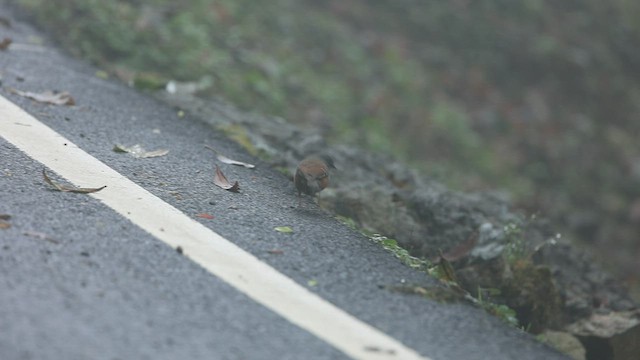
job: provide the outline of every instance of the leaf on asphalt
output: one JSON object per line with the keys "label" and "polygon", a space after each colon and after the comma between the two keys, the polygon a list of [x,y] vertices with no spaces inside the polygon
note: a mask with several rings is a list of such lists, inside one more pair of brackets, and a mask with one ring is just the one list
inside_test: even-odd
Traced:
{"label": "leaf on asphalt", "polygon": [[9,47],[12,42],[12,40],[13,39],[6,37],[1,41],[0,42],[0,50],[5,50]]}
{"label": "leaf on asphalt", "polygon": [[216,170],[213,181],[215,185],[223,189],[228,190],[234,192],[238,192],[239,190],[239,184],[236,180],[234,184],[230,183],[217,165],[216,166]]}
{"label": "leaf on asphalt", "polygon": [[183,82],[181,81],[171,80],[166,83],[165,90],[167,93],[171,94],[192,95],[201,92],[210,88],[213,84],[213,78],[208,75],[204,75],[200,80],[196,81]]}
{"label": "leaf on asphalt", "polygon": [[276,255],[280,255],[284,254],[284,251],[279,249],[270,249],[272,250],[267,250],[267,253]]}
{"label": "leaf on asphalt", "polygon": [[7,214],[0,214],[0,229],[7,229],[11,227],[11,224],[8,222],[11,218],[11,216]]}
{"label": "leaf on asphalt", "polygon": [[388,355],[395,355],[395,350],[391,349],[384,349],[380,347],[373,345],[369,345],[364,347],[364,350],[368,352],[377,353],[382,353]]}
{"label": "leaf on asphalt", "polygon": [[162,149],[151,151],[146,151],[142,146],[138,144],[128,147],[118,144],[116,144],[113,149],[114,152],[124,153],[128,153],[137,158],[147,158],[158,157],[166,155],[170,152],[166,149]]}
{"label": "leaf on asphalt", "polygon": [[214,219],[214,216],[210,214],[206,213],[200,213],[196,215],[196,217],[206,219]]}
{"label": "leaf on asphalt", "polygon": [[75,101],[68,92],[60,92],[46,91],[42,93],[26,92],[15,89],[8,89],[12,92],[18,95],[29,98],[38,102],[51,104],[56,105],[75,105]]}
{"label": "leaf on asphalt", "polygon": [[229,158],[223,155],[219,154],[218,153],[217,158],[218,160],[224,163],[233,165],[242,166],[250,169],[255,168],[255,165],[235,160]]}
{"label": "leaf on asphalt", "polygon": [[33,237],[37,239],[44,240],[51,242],[55,244],[59,244],[61,242],[57,240],[52,238],[48,235],[44,233],[40,232],[31,231],[27,231],[23,233],[26,236]]}
{"label": "leaf on asphalt", "polygon": [[206,148],[216,153],[217,157],[217,159],[223,163],[233,165],[242,166],[251,169],[255,168],[255,165],[235,160],[229,158],[221,154],[216,150],[213,148],[209,146],[205,145],[205,149]]}
{"label": "leaf on asphalt", "polygon": [[62,192],[83,193],[83,194],[96,192],[106,188],[106,185],[98,188],[78,188],[80,187],[62,185],[54,182],[49,178],[44,169],[43,168],[42,172],[45,182],[52,186],[57,190]]}
{"label": "leaf on asphalt", "polygon": [[292,233],[293,231],[293,229],[291,227],[287,226],[278,226],[274,228],[274,230],[283,233]]}

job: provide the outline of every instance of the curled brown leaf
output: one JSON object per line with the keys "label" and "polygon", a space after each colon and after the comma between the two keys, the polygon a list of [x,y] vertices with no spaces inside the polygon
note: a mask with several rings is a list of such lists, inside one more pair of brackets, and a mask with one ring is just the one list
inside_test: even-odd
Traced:
{"label": "curled brown leaf", "polygon": [[11,88],[10,91],[18,95],[29,98],[38,102],[51,104],[56,105],[75,105],[75,101],[68,92],[60,92],[46,91],[42,93],[26,92]]}
{"label": "curled brown leaf", "polygon": [[46,173],[45,169],[43,169],[42,172],[45,182],[52,186],[57,190],[63,192],[82,193],[86,194],[87,193],[91,193],[99,191],[107,187],[106,185],[98,188],[81,188],[73,186],[67,186],[56,183],[51,180]]}
{"label": "curled brown leaf", "polygon": [[9,222],[10,218],[11,220],[11,215],[7,214],[0,214],[0,229],[7,229],[11,227],[11,225]]}
{"label": "curled brown leaf", "polygon": [[239,190],[239,184],[236,180],[234,184],[230,183],[226,177],[222,172],[218,166],[216,164],[216,169],[213,181],[215,185],[223,189],[228,190],[234,192],[238,192]]}
{"label": "curled brown leaf", "polygon": [[26,237],[27,236],[42,240],[45,240],[55,244],[60,244],[60,241],[57,240],[51,237],[45,233],[33,231],[27,231],[23,233]]}
{"label": "curled brown leaf", "polygon": [[1,41],[0,42],[0,50],[4,50],[8,49],[8,48],[12,42],[12,39],[7,37],[6,37]]}
{"label": "curled brown leaf", "polygon": [[133,156],[137,158],[147,158],[158,157],[166,155],[170,152],[166,149],[162,149],[151,151],[146,151],[140,144],[136,144],[130,147],[124,146],[119,144],[115,144],[113,150],[114,152],[125,153],[129,153]]}

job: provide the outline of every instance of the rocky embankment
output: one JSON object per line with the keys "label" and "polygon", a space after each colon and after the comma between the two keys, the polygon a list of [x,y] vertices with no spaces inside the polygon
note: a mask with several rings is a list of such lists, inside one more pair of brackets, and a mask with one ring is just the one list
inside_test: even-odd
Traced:
{"label": "rocky embankment", "polygon": [[579,359],[633,359],[640,351],[640,310],[624,289],[613,279],[595,265],[588,255],[572,246],[569,240],[563,238],[543,219],[526,216],[511,210],[507,199],[498,193],[466,193],[454,192],[393,159],[348,146],[328,146],[321,135],[312,130],[303,130],[281,119],[243,112],[222,101],[204,100],[187,93],[168,93],[163,91],[157,94],[161,100],[198,117],[212,126],[225,132],[251,152],[261,157],[290,176],[298,161],[310,153],[324,152],[333,157],[338,168],[333,177],[331,187],[319,194],[318,202],[327,211],[352,220],[362,231],[375,232],[394,239],[413,256],[427,259],[433,264],[445,262],[455,270],[452,281],[471,297],[506,305],[515,310],[521,327],[562,348],[573,357]]}

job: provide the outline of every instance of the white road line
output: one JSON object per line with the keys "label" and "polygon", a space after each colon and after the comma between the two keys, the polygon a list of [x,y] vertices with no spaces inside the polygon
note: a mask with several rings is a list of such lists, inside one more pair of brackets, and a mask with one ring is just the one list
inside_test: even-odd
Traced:
{"label": "white road line", "polygon": [[97,186],[107,185],[106,189],[91,195],[161,241],[174,248],[181,246],[184,255],[211,273],[294,324],[311,333],[353,358],[360,359],[427,359],[398,341],[331,304],[266,264],[134,183],[89,154],[0,95],[0,135],[26,154],[77,186]]}

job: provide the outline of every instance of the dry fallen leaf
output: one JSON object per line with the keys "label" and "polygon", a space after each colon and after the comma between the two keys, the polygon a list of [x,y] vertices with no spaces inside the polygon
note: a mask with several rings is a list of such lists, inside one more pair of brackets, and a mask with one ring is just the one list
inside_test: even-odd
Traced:
{"label": "dry fallen leaf", "polygon": [[44,240],[51,242],[55,244],[59,244],[61,242],[57,240],[52,238],[46,234],[44,233],[32,231],[27,231],[23,233],[26,237],[27,236],[33,237],[37,239]]}
{"label": "dry fallen leaf", "polygon": [[223,155],[219,154],[218,153],[217,158],[218,160],[224,163],[234,165],[243,166],[250,169],[255,168],[255,165],[246,163],[239,161],[231,159]]}
{"label": "dry fallen leaf", "polygon": [[206,219],[214,219],[214,216],[210,214],[206,213],[200,213],[196,215],[196,217]]}
{"label": "dry fallen leaf", "polygon": [[278,226],[274,228],[274,230],[283,233],[292,233],[293,231],[293,229],[291,227],[287,226]]}
{"label": "dry fallen leaf", "polygon": [[229,158],[219,153],[218,152],[218,151],[213,148],[209,146],[205,145],[205,149],[206,148],[216,153],[217,157],[217,159],[223,163],[233,165],[242,166],[251,169],[255,168],[255,165],[235,160]]}
{"label": "dry fallen leaf", "polygon": [[51,104],[56,105],[75,105],[75,101],[68,92],[62,92],[58,93],[50,91],[46,91],[42,93],[25,92],[15,89],[8,89],[12,92],[18,95],[29,98],[38,102]]}
{"label": "dry fallen leaf", "polygon": [[214,180],[213,180],[215,185],[223,189],[235,192],[239,192],[239,184],[237,181],[233,184],[230,183],[222,172],[216,164],[216,171],[214,176]]}
{"label": "dry fallen leaf", "polygon": [[12,39],[10,38],[6,37],[1,41],[0,42],[0,50],[6,50],[10,45],[12,43]]}
{"label": "dry fallen leaf", "polygon": [[45,182],[52,186],[57,190],[63,192],[82,193],[86,194],[87,193],[91,193],[99,191],[107,187],[106,185],[98,188],[80,188],[73,186],[67,186],[58,184],[53,182],[47,175],[45,170],[43,168],[42,172]]}
{"label": "dry fallen leaf", "polygon": [[113,149],[113,151],[123,153],[129,153],[133,156],[137,158],[147,158],[158,157],[166,155],[170,152],[168,151],[170,150],[162,149],[151,151],[146,151],[142,146],[138,144],[128,147],[118,144],[116,144]]}
{"label": "dry fallen leaf", "polygon": [[7,214],[0,214],[0,229],[7,229],[11,227],[11,225],[8,221],[11,219],[11,215]]}
{"label": "dry fallen leaf", "polygon": [[11,227],[11,224],[9,222],[2,220],[0,220],[0,229],[7,229]]}

